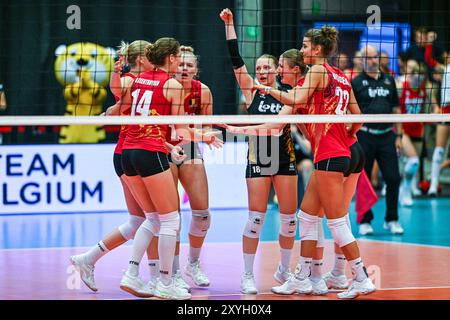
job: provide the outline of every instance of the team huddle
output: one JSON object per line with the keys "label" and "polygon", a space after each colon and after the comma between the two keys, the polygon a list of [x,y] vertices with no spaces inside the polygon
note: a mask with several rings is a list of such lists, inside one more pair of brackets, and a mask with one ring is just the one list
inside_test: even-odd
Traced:
{"label": "team huddle", "polygon": [[[362,124],[346,125],[342,123],[298,124],[298,128],[311,143],[315,169],[310,178],[299,210],[297,200],[297,169],[289,124],[267,124],[240,127],[223,125],[229,133],[249,135],[246,176],[248,195],[249,215],[243,234],[244,272],[241,279],[241,292],[245,294],[258,294],[258,289],[254,278],[253,265],[268,204],[269,190],[273,185],[278,201],[280,220],[279,240],[280,260],[273,277],[278,284],[272,288],[273,293],[288,295],[298,293],[303,294],[326,295],[329,289],[341,289],[338,298],[349,299],[376,291],[361,259],[358,245],[351,231],[348,212],[360,173],[364,167],[364,153],[355,136]],[[84,283],[93,291],[97,291],[94,276],[94,266],[101,257],[130,239],[134,239],[129,265],[120,282],[120,288],[138,297],[157,297],[167,299],[191,299],[191,287],[183,278],[183,274],[191,279],[196,286],[209,286],[210,282],[200,263],[201,250],[211,223],[208,199],[208,182],[198,142],[202,142],[213,148],[220,148],[224,142],[216,135],[221,132],[208,126],[180,125],[122,125],[114,156],[114,168],[122,184],[130,219],[113,231],[87,252],[71,257],[72,264],[76,266]],[[327,59],[335,50],[337,43],[337,30],[330,26],[309,30],[304,36],[301,49],[290,49],[277,58],[266,53],[256,60],[256,78],[250,75],[240,54],[231,10],[225,9],[219,14],[225,25],[227,45],[233,69],[249,114],[319,114],[328,115],[361,114],[349,81],[342,71],[328,64]],[[106,111],[106,115],[154,116],[161,115],[212,115],[213,99],[210,89],[200,81],[194,79],[198,72],[198,60],[192,47],[182,46],[174,38],[161,38],[152,44],[141,39],[130,44],[122,43],[110,86],[117,103]],[[189,258],[182,273],[179,261],[180,239],[180,202],[177,190],[179,180],[189,196],[192,214],[189,231]],[[335,264],[332,271],[322,275],[324,243],[323,216],[335,242]],[[297,229],[298,219],[301,244],[296,270],[291,273],[290,264]],[[139,266],[146,251],[151,280],[144,283],[139,274]],[[351,267],[353,278],[350,284],[345,274],[347,260]],[[268,165],[262,155],[266,156],[271,149],[270,158],[277,166]],[[131,70],[123,70],[122,65],[129,65]]]}

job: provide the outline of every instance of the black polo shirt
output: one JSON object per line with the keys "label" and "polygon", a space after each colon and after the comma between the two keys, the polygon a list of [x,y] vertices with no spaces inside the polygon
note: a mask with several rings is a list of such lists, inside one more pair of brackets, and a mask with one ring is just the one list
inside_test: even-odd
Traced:
{"label": "black polo shirt", "polygon": [[[357,101],[362,113],[365,114],[389,114],[393,113],[393,108],[399,106],[399,100],[397,90],[394,79],[389,75],[380,72],[379,79],[370,78],[364,71],[351,81],[352,87]],[[363,126],[373,129],[382,130],[392,127],[393,123],[370,123]]]}

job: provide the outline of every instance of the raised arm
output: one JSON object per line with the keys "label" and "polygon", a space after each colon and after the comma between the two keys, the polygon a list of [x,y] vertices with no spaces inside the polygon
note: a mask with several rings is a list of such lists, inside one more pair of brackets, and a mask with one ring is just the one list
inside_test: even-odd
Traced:
{"label": "raised arm", "polygon": [[220,13],[220,17],[223,21],[225,25],[225,29],[226,35],[227,45],[229,53],[232,63],[236,79],[243,94],[246,100],[247,106],[250,105],[252,98],[252,90],[255,84],[253,78],[251,77],[239,52],[237,37],[234,25],[233,19],[233,15],[230,9],[226,8]]}

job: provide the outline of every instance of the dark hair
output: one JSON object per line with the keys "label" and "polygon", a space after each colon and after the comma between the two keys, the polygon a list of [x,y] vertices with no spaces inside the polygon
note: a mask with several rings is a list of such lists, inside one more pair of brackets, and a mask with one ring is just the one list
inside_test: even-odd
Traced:
{"label": "dark hair", "polygon": [[145,50],[146,58],[155,66],[163,66],[165,62],[165,58],[171,54],[175,55],[179,53],[180,48],[180,44],[176,39],[164,37],[159,39],[153,44],[148,45]]}
{"label": "dark hair", "polygon": [[320,45],[325,56],[327,57],[334,53],[337,47],[338,33],[337,29],[333,26],[322,26],[322,29],[311,29],[306,32],[305,37],[310,38],[311,42],[314,46]]}
{"label": "dark hair", "polygon": [[265,54],[261,55],[258,59],[262,58],[266,58],[270,60],[274,63],[275,67],[279,66],[278,65],[278,60],[275,56],[268,54]]}
{"label": "dark hair", "polygon": [[422,26],[417,26],[419,27],[414,28],[414,32],[427,33],[428,31],[426,27]]}
{"label": "dark hair", "polygon": [[306,70],[306,66],[303,59],[303,54],[297,49],[290,49],[281,54],[283,55],[280,56],[287,60],[288,65],[292,68],[296,67],[297,65],[300,69],[301,73],[304,74]]}

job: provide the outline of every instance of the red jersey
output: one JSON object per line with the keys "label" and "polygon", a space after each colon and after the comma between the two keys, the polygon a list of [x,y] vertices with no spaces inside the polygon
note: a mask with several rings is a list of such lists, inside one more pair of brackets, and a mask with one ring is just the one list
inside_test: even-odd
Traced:
{"label": "red jersey", "polygon": [[[348,147],[352,146],[352,145],[358,141],[356,137],[352,136],[347,134],[346,138]],[[308,110],[300,108],[298,109],[297,110],[297,114],[308,114]],[[297,86],[303,86],[305,79],[306,78],[303,78],[298,81]],[[306,128],[309,129],[308,127],[311,127],[311,124],[305,124]]]}
{"label": "red jersey", "polygon": [[[185,96],[184,101],[184,111],[185,115],[200,115],[202,109],[201,90],[201,82],[197,80],[191,80],[191,90],[189,94]],[[170,124],[167,134],[166,138],[169,143],[176,146],[180,141],[176,136],[174,127]],[[192,127],[194,126],[189,126]]]}
{"label": "red jersey", "polygon": [[[350,99],[351,87],[350,82],[341,70],[324,63],[324,66],[328,74],[328,83],[327,87],[319,91],[315,91],[308,101],[308,105],[306,111],[307,114],[327,114],[325,115],[345,114]],[[314,163],[327,159],[337,157],[350,157],[349,143],[350,143],[346,128],[344,123],[313,123],[305,125],[311,138],[311,145],[314,159]]]}
{"label": "red jersey", "polygon": [[[171,115],[171,105],[164,96],[163,89],[166,82],[172,78],[168,73],[162,70],[156,70],[142,73],[135,79],[131,91],[132,99],[131,116],[148,116]],[[142,149],[155,152],[160,152],[169,153],[165,144],[168,125],[129,125],[127,134],[123,145],[123,149]]]}
{"label": "red jersey", "polygon": [[[127,132],[128,127],[125,125],[121,125],[119,136],[116,147],[115,148],[114,153],[118,154],[122,154],[122,150],[123,144],[124,143]],[[127,73],[120,76],[122,77],[126,77],[127,76],[136,79],[135,75],[131,73]],[[130,109],[124,112],[123,113],[121,109],[121,115],[130,115]],[[114,96],[116,103],[120,100],[120,97],[119,97],[115,95]]]}
{"label": "red jersey", "polygon": [[[403,88],[402,93],[400,99],[400,109],[403,114],[418,114],[423,113],[423,110],[426,99],[426,90],[423,85],[419,90],[416,91],[412,89],[409,82],[405,81],[403,84]],[[424,127],[423,123],[403,123],[403,132],[411,137],[415,138],[419,138],[423,137],[424,131]]]}

